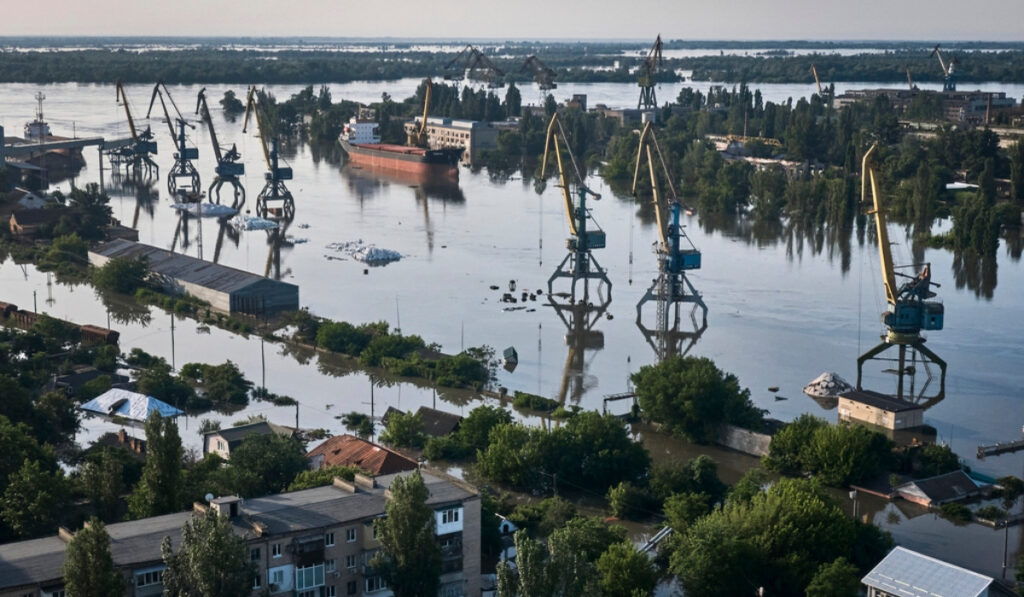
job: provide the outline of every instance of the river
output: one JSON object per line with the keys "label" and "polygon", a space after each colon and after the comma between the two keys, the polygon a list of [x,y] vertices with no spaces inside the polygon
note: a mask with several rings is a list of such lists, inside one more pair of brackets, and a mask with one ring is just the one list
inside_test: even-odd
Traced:
{"label": "river", "polygon": [[[513,390],[530,391],[589,408],[601,408],[603,396],[629,389],[628,376],[656,357],[635,323],[636,303],[657,271],[650,247],[657,237],[650,211],[615,193],[597,177],[589,182],[605,198],[591,204],[595,220],[607,233],[608,247],[594,253],[613,283],[611,305],[587,334],[570,334],[555,312],[540,299],[512,312],[498,299],[513,279],[519,291],[541,289],[565,252],[566,223],[558,189],[549,183],[539,194],[532,181],[463,169],[458,186],[421,186],[412,181],[349,168],[335,155],[320,155],[303,145],[284,148],[295,175],[289,186],[296,198],[296,217],[277,251],[264,231],[223,236],[219,262],[261,274],[266,272],[299,285],[301,303],[319,315],[356,322],[384,320],[454,353],[467,346],[516,347],[521,361],[514,372],[499,371],[499,383]],[[722,369],[736,373],[756,404],[783,421],[807,412],[835,421],[836,413],[802,394],[801,387],[825,370],[856,379],[856,356],[877,342],[884,300],[874,243],[853,233],[834,242],[819,235],[741,225],[713,226],[692,215],[686,229],[703,253],[703,267],[691,277],[709,307],[709,325],[689,353],[713,359]],[[1023,474],[1024,453],[977,461],[977,445],[1019,437],[1024,418],[1021,324],[1024,318],[1020,239],[1002,240],[994,269],[964,266],[945,250],[921,249],[916,256],[930,262],[946,311],[945,330],[930,333],[928,346],[950,363],[945,399],[927,409],[924,420],[976,470],[990,475]],[[189,320],[175,319],[154,307],[147,321],[111,322],[121,333],[122,350],[139,347],[176,362],[234,360],[249,378],[300,400],[300,424],[344,432],[335,416],[353,410],[371,411],[371,378],[337,360],[297,359],[268,343],[263,357],[260,342],[215,329],[206,334]],[[127,126],[111,85],[50,85],[0,84],[0,121],[12,136],[33,116],[35,91],[46,93],[45,111],[56,135],[126,137]],[[118,188],[109,171],[103,173],[115,216],[129,226],[136,218],[141,241],[212,259],[221,231],[215,220],[203,220],[201,232],[193,219],[176,235],[180,218],[169,205],[163,177],[151,185],[148,201],[137,202],[135,190]],[[0,298],[30,309],[34,295],[38,309],[73,321],[106,325],[107,309],[91,287],[48,284],[46,275],[8,260],[0,265]],[[461,392],[436,393],[409,382],[373,388],[372,411],[429,405],[464,414],[475,405]],[[246,161],[250,209],[263,181],[259,142],[213,111],[221,145],[236,144]],[[403,260],[377,269],[337,258],[327,244],[358,239],[403,253]],[[188,447],[199,448],[197,430],[201,417],[230,421],[258,412],[283,425],[294,422],[296,409],[255,402],[240,413],[188,418],[182,433]],[[377,100],[384,91],[399,99],[411,94],[418,80],[331,85],[333,99]],[[629,84],[561,84],[558,97],[587,92],[589,104],[631,105],[637,88]],[[199,169],[206,185],[212,180],[213,160],[205,127],[188,133],[200,152]],[[170,167],[173,153],[166,125],[153,118],[162,175]],[[946,534],[947,523],[935,523],[916,535],[921,546],[930,532],[954,554],[960,531]],[[812,85],[762,85],[766,99],[806,96]],[[127,86],[135,118],[142,120],[152,87]],[[80,185],[101,179],[96,150],[87,149],[86,166],[74,181]],[[892,225],[897,263],[912,262],[906,230]],[[199,86],[171,86],[175,102],[189,114]],[[869,373],[865,386],[888,392],[895,388],[890,375]],[[86,442],[113,426],[89,420],[79,439]],[[1002,539],[987,531],[979,551],[988,555]],[[960,561],[992,572],[991,562],[966,555]],[[663,102],[677,94],[678,85],[664,85],[658,92]],[[300,86],[271,86],[277,98],[285,98]],[[214,105],[227,87],[210,85],[207,92]],[[1024,87],[989,85],[1020,97]]]}

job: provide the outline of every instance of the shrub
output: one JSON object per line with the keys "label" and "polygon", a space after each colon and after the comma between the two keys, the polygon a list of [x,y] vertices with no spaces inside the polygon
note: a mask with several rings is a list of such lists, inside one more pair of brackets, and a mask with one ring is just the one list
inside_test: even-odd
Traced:
{"label": "shrub", "polygon": [[148,274],[148,264],[145,258],[136,259],[130,258],[113,258],[104,265],[93,272],[93,280],[95,285],[103,289],[125,294],[130,294],[142,287]]}

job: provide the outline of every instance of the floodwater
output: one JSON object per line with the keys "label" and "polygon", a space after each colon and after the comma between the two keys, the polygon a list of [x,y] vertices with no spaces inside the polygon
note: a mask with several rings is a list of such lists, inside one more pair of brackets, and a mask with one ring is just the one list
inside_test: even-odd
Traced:
{"label": "floodwater", "polygon": [[[602,408],[602,397],[629,389],[629,375],[656,358],[636,322],[636,305],[658,269],[651,247],[657,237],[650,209],[614,192],[598,177],[587,181],[604,199],[589,202],[595,220],[607,233],[608,247],[593,253],[613,283],[608,309],[595,319],[564,318],[540,298],[512,305],[498,301],[514,279],[517,291],[547,289],[547,280],[565,254],[566,223],[559,188],[510,175],[462,169],[458,185],[433,184],[347,167],[337,151],[318,152],[302,144],[283,151],[296,176],[287,184],[296,198],[296,215],[281,243],[262,230],[230,235],[212,219],[182,221],[170,205],[163,175],[143,192],[119,186],[109,170],[102,174],[116,218],[138,227],[141,241],[287,280],[300,286],[300,302],[316,314],[354,322],[385,321],[454,353],[468,346],[516,347],[520,361],[515,372],[499,371],[499,384],[592,409]],[[835,421],[834,405],[821,405],[802,394],[802,386],[826,370],[856,380],[856,356],[878,342],[884,299],[872,235],[832,235],[742,222],[718,225],[695,216],[686,219],[688,233],[703,253],[703,267],[691,277],[709,307],[708,326],[688,351],[738,375],[757,405],[783,421],[807,412]],[[927,345],[949,363],[945,398],[927,409],[924,420],[976,470],[994,476],[1024,473],[1024,453],[977,461],[976,446],[1019,437],[1024,420],[1021,324],[1024,316],[1021,239],[1003,240],[994,266],[962,263],[946,250],[911,249],[905,229],[891,225],[896,262],[929,261],[946,309],[945,330],[931,333]],[[463,391],[441,393],[406,381],[381,385],[340,359],[288,354],[279,346],[174,319],[157,308],[132,312],[108,300],[124,352],[136,346],[175,362],[235,360],[248,378],[299,400],[300,425],[344,432],[335,416],[355,409],[380,415],[389,405],[405,410],[428,404],[463,415],[475,405]],[[46,117],[57,135],[125,137],[128,129],[111,85],[0,85],[0,121],[13,136],[33,114],[35,91],[46,93]],[[0,265],[0,299],[38,310],[81,323],[106,324],[108,307],[89,286],[65,286],[9,259]],[[953,545],[980,545],[975,552],[989,554],[1001,537],[974,527],[950,533],[943,522],[916,527],[931,515],[890,526],[901,542],[930,547],[947,542],[952,560],[992,571],[990,560],[957,553]],[[252,209],[264,177],[258,140],[213,109],[221,145],[236,144],[246,161],[247,209]],[[199,449],[198,425],[201,417],[229,421],[259,413],[282,425],[295,422],[296,408],[254,403],[239,413],[187,418],[182,434],[188,448]],[[403,260],[376,269],[338,256],[327,244],[360,240],[403,253]],[[397,99],[412,94],[416,79],[331,86],[334,99],[375,100],[385,91]],[[561,85],[558,96],[585,91],[591,104],[630,105],[637,91],[631,84]],[[207,130],[201,126],[188,133],[200,152],[199,169],[205,185],[211,183],[214,165]],[[173,151],[166,125],[156,117],[148,122],[157,135],[161,176],[171,167]],[[89,148],[76,185],[101,180],[96,149]],[[152,87],[127,86],[135,117],[142,122]],[[191,114],[199,86],[177,86],[170,89],[182,111]],[[766,98],[807,95],[813,86],[762,86]],[[866,388],[894,392],[895,381],[875,368],[865,377]],[[79,439],[84,443],[114,426],[89,420]],[[213,108],[227,87],[209,86],[207,93]],[[272,86],[275,96],[286,99],[299,86]],[[667,84],[658,92],[666,101],[678,91]],[[644,322],[653,326],[654,303],[647,304]],[[1011,531],[1011,547],[1020,543],[1019,531]],[[925,397],[935,392],[937,380],[925,389]],[[1024,85],[1006,89],[1019,97]]]}

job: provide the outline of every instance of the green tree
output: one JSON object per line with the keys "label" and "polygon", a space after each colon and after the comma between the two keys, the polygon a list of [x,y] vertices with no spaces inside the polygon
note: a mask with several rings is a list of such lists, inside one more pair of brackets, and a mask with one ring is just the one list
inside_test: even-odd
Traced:
{"label": "green tree", "polygon": [[390,487],[391,497],[385,506],[385,517],[374,521],[382,548],[372,561],[372,566],[378,570],[396,597],[413,597],[436,594],[440,583],[441,565],[441,552],[435,536],[435,519],[433,511],[426,503],[430,493],[417,469],[412,474],[395,478]]}
{"label": "green tree", "polygon": [[657,582],[657,576],[653,564],[647,555],[638,551],[632,543],[622,542],[612,545],[601,555],[596,564],[601,592],[605,597],[626,596],[642,596],[651,595]]}
{"label": "green tree", "polygon": [[70,491],[69,483],[60,469],[54,470],[50,469],[38,460],[26,461],[18,471],[10,477],[9,482],[0,499],[0,515],[5,523],[17,534],[24,537],[33,536],[54,531],[57,521],[69,501]]}
{"label": "green tree", "polygon": [[148,264],[145,258],[138,259],[123,257],[115,257],[102,266],[93,271],[93,281],[97,287],[124,294],[131,294],[144,285],[148,272]]}
{"label": "green tree", "polygon": [[724,423],[757,429],[764,413],[752,405],[748,390],[741,388],[737,378],[718,369],[711,360],[704,358],[673,356],[655,365],[645,366],[632,375],[640,407],[647,418],[664,425],[670,430],[694,441],[708,442],[717,437],[719,426]]}
{"label": "green tree", "polygon": [[521,94],[518,88],[514,83],[510,83],[507,89],[503,105],[505,112],[505,117],[508,118],[520,115],[522,101]]}
{"label": "green tree", "polygon": [[125,577],[115,569],[110,549],[110,538],[102,521],[93,517],[76,533],[67,546],[61,573],[64,579],[67,597],[106,597],[123,594],[125,589]]}
{"label": "green tree", "polygon": [[272,433],[265,435],[253,435],[245,438],[238,447],[231,451],[230,461],[232,484],[236,492],[245,497],[254,497],[284,491],[295,479],[298,474],[308,469],[308,465],[303,448],[297,440]]}
{"label": "green tree", "polygon": [[146,458],[141,479],[129,499],[129,513],[134,518],[142,518],[176,512],[182,508],[182,467],[183,449],[177,425],[173,418],[163,417],[157,411],[153,411],[145,423],[146,441]]}
{"label": "green tree", "polygon": [[288,487],[287,491],[294,491],[316,487],[331,485],[335,476],[352,482],[354,475],[363,472],[356,467],[338,465],[321,469],[311,470],[305,470],[298,474],[293,481]]}
{"label": "green tree", "polygon": [[176,554],[172,549],[170,537],[165,537],[161,546],[162,558],[167,567],[163,575],[164,595],[175,597],[245,597],[251,594],[255,570],[251,564],[245,540],[234,533],[231,521],[210,508],[204,514],[193,516],[183,527],[181,544]]}
{"label": "green tree", "polygon": [[806,592],[807,597],[856,597],[861,594],[861,576],[857,568],[844,557],[840,557],[830,563],[822,564],[807,587]]}
{"label": "green tree", "polygon": [[385,430],[380,436],[380,440],[387,444],[399,447],[414,448],[419,448],[423,447],[425,437],[423,433],[423,422],[417,413],[401,413],[393,412],[388,418]]}
{"label": "green tree", "polygon": [[1019,205],[1024,203],[1024,141],[1018,141],[1009,147],[1009,154],[1011,166],[1010,180],[1011,184],[1011,199]]}
{"label": "green tree", "polygon": [[373,436],[374,432],[374,425],[372,420],[367,414],[354,411],[341,416],[342,423],[348,431],[365,440]]}
{"label": "green tree", "polygon": [[109,447],[104,446],[101,450],[92,454],[82,466],[80,478],[81,488],[87,499],[92,503],[94,511],[102,520],[109,521],[115,520],[120,510],[120,498],[125,489],[124,480],[124,465],[112,452]]}

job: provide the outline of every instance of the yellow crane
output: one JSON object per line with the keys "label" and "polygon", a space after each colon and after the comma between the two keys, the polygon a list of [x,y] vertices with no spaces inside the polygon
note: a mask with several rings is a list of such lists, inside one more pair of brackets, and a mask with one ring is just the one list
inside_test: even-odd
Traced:
{"label": "yellow crane", "polygon": [[814,78],[817,87],[817,91],[819,96],[823,96],[823,92],[818,73],[815,65],[811,62],[810,68]]}
{"label": "yellow crane", "polygon": [[428,117],[432,94],[432,82],[430,78],[424,79],[425,89],[422,119],[417,130],[408,134],[407,140],[407,144],[411,146],[424,147],[428,147],[428,136],[427,132],[428,122]]}
{"label": "yellow crane", "polygon": [[[867,214],[874,216],[880,259],[882,279],[888,308],[881,316],[886,330],[881,343],[859,357],[857,387],[861,388],[863,364],[893,346],[898,346],[898,394],[902,397],[904,386],[904,376],[914,372],[915,366],[907,367],[907,347],[917,352],[925,356],[922,360],[926,367],[929,361],[938,365],[941,371],[940,398],[944,393],[946,363],[924,345],[925,339],[920,333],[924,330],[939,330],[943,329],[944,309],[941,303],[929,300],[936,296],[930,287],[939,285],[931,281],[930,264],[926,263],[916,275],[901,274],[894,265],[886,223],[883,199],[879,189],[874,157],[878,145],[876,141],[865,154],[862,163],[862,203],[867,209]],[[901,286],[896,283],[898,275],[907,279]],[[872,198],[868,202],[869,191]]]}
{"label": "yellow crane", "polygon": [[[586,204],[587,196],[600,200],[600,195],[589,188],[586,184],[572,152],[557,112],[552,117],[547,128],[544,157],[542,163],[541,178],[545,180],[550,154],[554,154],[559,171],[559,185],[561,189],[570,235],[566,243],[569,252],[548,280],[549,296],[553,291],[553,283],[558,277],[572,278],[571,295],[575,301],[576,283],[580,280],[596,279],[608,285],[610,301],[611,283],[605,270],[599,266],[591,251],[606,247],[606,234],[594,223]],[[570,187],[570,175],[577,199],[574,203]],[[588,223],[593,223],[597,230],[588,230]]]}
{"label": "yellow crane", "polygon": [[[684,207],[678,198],[672,176],[660,147],[652,122],[647,122],[640,134],[632,188],[633,195],[638,196],[641,169],[645,158],[650,180],[652,202],[655,210],[659,239],[655,246],[660,273],[637,304],[636,322],[642,333],[654,347],[660,360],[677,351],[680,340],[689,339],[690,343],[683,355],[689,350],[707,327],[707,307],[685,272],[701,268],[701,253],[684,232],[679,218]],[[657,302],[656,330],[649,330],[642,324],[642,308],[651,299]],[[690,316],[695,328],[693,333],[679,331],[680,308],[683,303],[693,303]],[[667,182],[668,196],[662,196],[659,174]],[[703,323],[698,326],[694,313],[699,306],[703,313]],[[670,310],[675,311],[671,333],[668,320]]]}
{"label": "yellow crane", "polygon": [[267,169],[265,176],[265,185],[257,197],[257,213],[264,218],[269,216],[290,221],[294,216],[294,198],[283,182],[293,178],[292,168],[279,166],[278,139],[267,130],[270,126],[266,112],[259,101],[259,94],[254,86],[248,90],[242,132],[246,133],[251,115],[256,122],[259,138]]}
{"label": "yellow crane", "polygon": [[916,89],[913,83],[909,66],[905,66],[905,69],[908,85],[910,91],[914,91]]}
{"label": "yellow crane", "polygon": [[943,57],[938,43],[929,55],[938,57],[943,74],[943,91],[956,91],[956,86],[955,65],[959,63],[958,59],[954,57],[947,62]]}
{"label": "yellow crane", "polygon": [[657,103],[655,91],[655,75],[658,67],[662,65],[664,61],[662,51],[663,44],[659,34],[638,70],[638,84],[641,89],[638,105],[638,109],[647,110],[652,110],[657,108]]}

